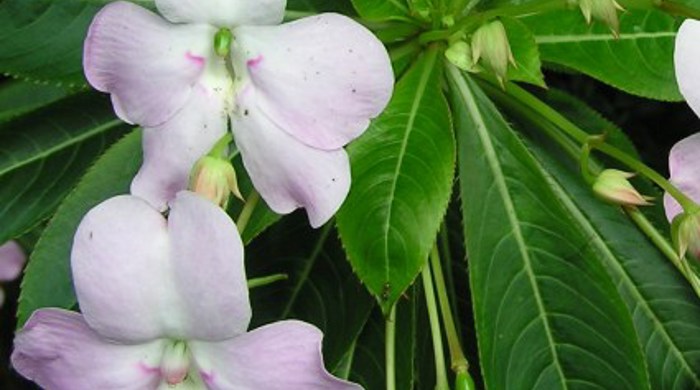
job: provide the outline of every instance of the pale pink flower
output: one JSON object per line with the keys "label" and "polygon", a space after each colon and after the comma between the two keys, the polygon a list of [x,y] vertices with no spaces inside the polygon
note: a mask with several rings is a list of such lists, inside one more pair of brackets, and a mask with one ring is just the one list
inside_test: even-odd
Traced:
{"label": "pale pink flower", "polygon": [[[0,282],[8,282],[14,280],[19,276],[26,261],[26,256],[21,246],[15,241],[9,241],[0,246]],[[2,288],[0,288],[0,307],[4,304],[5,294]]]}
{"label": "pale pink flower", "polygon": [[49,390],[235,389],[240,390],[357,390],[359,386],[333,377],[324,369],[321,353],[321,332],[311,325],[298,321],[281,321],[247,332],[251,314],[243,262],[243,246],[235,226],[226,213],[209,201],[190,192],[181,192],[173,199],[168,219],[143,200],[134,196],[119,196],[106,201],[90,211],[81,222],[74,240],[71,262],[75,289],[82,314],[60,309],[41,309],[36,311],[16,337],[12,363],[18,372]]}
{"label": "pale pink flower", "polygon": [[[700,21],[688,19],[683,22],[678,32],[675,43],[674,61],[677,81],[682,94],[693,111],[700,116]],[[669,158],[670,181],[689,197],[700,204],[700,133],[696,133],[676,143],[671,150]],[[670,195],[664,194],[664,205],[667,217],[670,221],[684,210]]]}
{"label": "pale pink flower", "polygon": [[[284,15],[285,0],[156,0],[155,5],[165,19],[137,5],[120,1],[109,4],[95,16],[85,43],[84,66],[88,80],[97,89],[111,94],[115,110],[121,119],[144,127],[144,164],[132,184],[132,192],[162,210],[177,191],[184,189],[192,166],[226,132],[229,123],[246,168],[256,188],[273,211],[284,214],[304,206],[312,226],[320,226],[335,213],[346,197],[350,184],[350,166],[343,146],[360,135],[387,104],[393,90],[393,75],[388,55],[382,44],[365,27],[342,15],[326,13],[279,25]],[[228,59],[217,56],[214,50],[214,38],[221,27],[230,29],[233,38]]]}

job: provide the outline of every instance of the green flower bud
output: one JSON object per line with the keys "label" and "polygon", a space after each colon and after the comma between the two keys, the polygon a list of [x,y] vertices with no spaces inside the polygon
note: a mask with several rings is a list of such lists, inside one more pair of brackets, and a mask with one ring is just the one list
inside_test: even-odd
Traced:
{"label": "green flower bud", "polygon": [[472,52],[471,48],[467,42],[460,40],[451,44],[445,52],[445,56],[452,64],[461,69],[470,72],[477,72],[478,68],[474,62],[472,56]]}
{"label": "green flower bud", "polygon": [[205,197],[221,207],[225,208],[228,202],[230,194],[233,193],[238,199],[243,199],[238,188],[236,173],[230,161],[220,158],[209,156],[205,156],[196,163],[190,175],[190,189],[195,192]]}
{"label": "green flower bud", "polygon": [[609,26],[612,32],[617,37],[619,33],[619,26],[618,11],[624,11],[624,8],[619,5],[615,0],[578,0],[578,4],[586,21],[590,24],[593,18]]}
{"label": "green flower bud", "polygon": [[700,260],[700,213],[697,212],[692,214],[684,213],[677,215],[672,222],[671,229],[672,240],[679,256],[682,258],[688,253],[697,260]]}
{"label": "green flower bud", "polygon": [[593,186],[593,190],[596,195],[605,200],[618,205],[631,206],[650,205],[649,201],[653,199],[649,197],[641,195],[632,185],[628,179],[634,176],[634,174],[614,169],[606,169],[598,176]]}
{"label": "green flower bud", "polygon": [[501,83],[505,81],[509,62],[515,66],[515,63],[504,26],[501,21],[497,20],[485,24],[478,28],[474,33],[472,37],[472,58],[474,63],[478,63],[488,70],[494,73]]}

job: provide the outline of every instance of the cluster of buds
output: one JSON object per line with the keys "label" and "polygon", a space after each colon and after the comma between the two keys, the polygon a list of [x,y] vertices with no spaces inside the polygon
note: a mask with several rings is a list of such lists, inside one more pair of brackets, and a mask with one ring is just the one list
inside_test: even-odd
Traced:
{"label": "cluster of buds", "polygon": [[484,69],[494,74],[501,84],[505,83],[509,64],[516,66],[504,25],[500,20],[494,20],[484,24],[474,31],[471,37],[470,44],[463,38],[454,39],[445,53],[448,60],[460,69],[470,72],[477,72]]}

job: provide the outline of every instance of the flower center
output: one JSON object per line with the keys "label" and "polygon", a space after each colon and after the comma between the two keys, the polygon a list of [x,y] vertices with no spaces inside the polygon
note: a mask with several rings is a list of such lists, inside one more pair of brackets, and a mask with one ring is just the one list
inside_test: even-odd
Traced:
{"label": "flower center", "polygon": [[161,362],[161,373],[163,378],[167,384],[172,386],[182,383],[186,378],[190,368],[190,354],[186,342],[182,341],[175,341],[165,346]]}

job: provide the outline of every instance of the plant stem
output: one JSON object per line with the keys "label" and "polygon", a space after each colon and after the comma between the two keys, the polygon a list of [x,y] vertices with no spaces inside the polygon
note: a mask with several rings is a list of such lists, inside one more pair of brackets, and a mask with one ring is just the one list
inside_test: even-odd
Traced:
{"label": "plant stem", "polygon": [[233,140],[232,134],[228,131],[225,135],[220,138],[212,148],[208,154],[208,156],[218,158],[225,158],[227,154],[227,150],[229,145]]}
{"label": "plant stem", "polygon": [[452,27],[446,30],[434,30],[426,32],[420,35],[419,40],[422,44],[440,40],[445,40],[457,33],[461,32],[468,33],[475,29],[482,24],[492,19],[505,16],[512,17],[519,17],[539,13],[560,9],[564,9],[569,6],[567,0],[536,0],[527,2],[491,9],[462,18]]}
{"label": "plant stem", "polygon": [[259,194],[255,191],[254,189],[250,195],[249,195],[247,200],[237,220],[237,226],[240,234],[242,234],[245,229],[260,198]]}
{"label": "plant stem", "polygon": [[700,19],[700,10],[682,3],[676,1],[670,0],[662,0],[655,6],[665,12],[675,16],[680,16],[688,18],[696,19]]}
{"label": "plant stem", "polygon": [[664,254],[676,267],[688,281],[698,296],[700,297],[700,281],[694,271],[688,267],[687,261],[679,257],[675,250],[665,237],[658,232],[658,231],[642,212],[635,208],[624,208],[628,215],[644,233]]}
{"label": "plant stem", "polygon": [[440,322],[432,279],[430,265],[426,264],[421,273],[424,290],[430,323],[436,373],[436,381],[435,390],[449,390],[444,357],[444,351],[440,326]]}
{"label": "plant stem", "polygon": [[279,281],[288,279],[288,274],[279,273],[278,274],[274,274],[262,277],[249,279],[247,282],[248,289],[252,289],[258,287],[264,286]]}
{"label": "plant stem", "polygon": [[430,263],[433,273],[435,281],[435,288],[440,306],[445,333],[447,338],[451,361],[451,368],[456,373],[468,371],[469,365],[461,347],[459,338],[452,313],[446,289],[438,247],[434,245],[430,255]]}
{"label": "plant stem", "polygon": [[[692,212],[700,210],[700,206],[682,192],[676,187],[657,172],[640,161],[617,148],[607,143],[602,143],[593,145],[595,149],[611,157],[622,163],[634,171],[639,173],[645,176],[671,195],[683,208],[687,212]],[[551,107],[520,87],[512,83],[506,84],[506,93],[534,111],[555,125],[569,136],[581,144],[585,144],[591,135],[581,129]]]}
{"label": "plant stem", "polygon": [[385,344],[386,388],[388,390],[396,390],[395,356],[396,321],[396,305],[395,303],[390,312],[389,316],[385,321]]}

